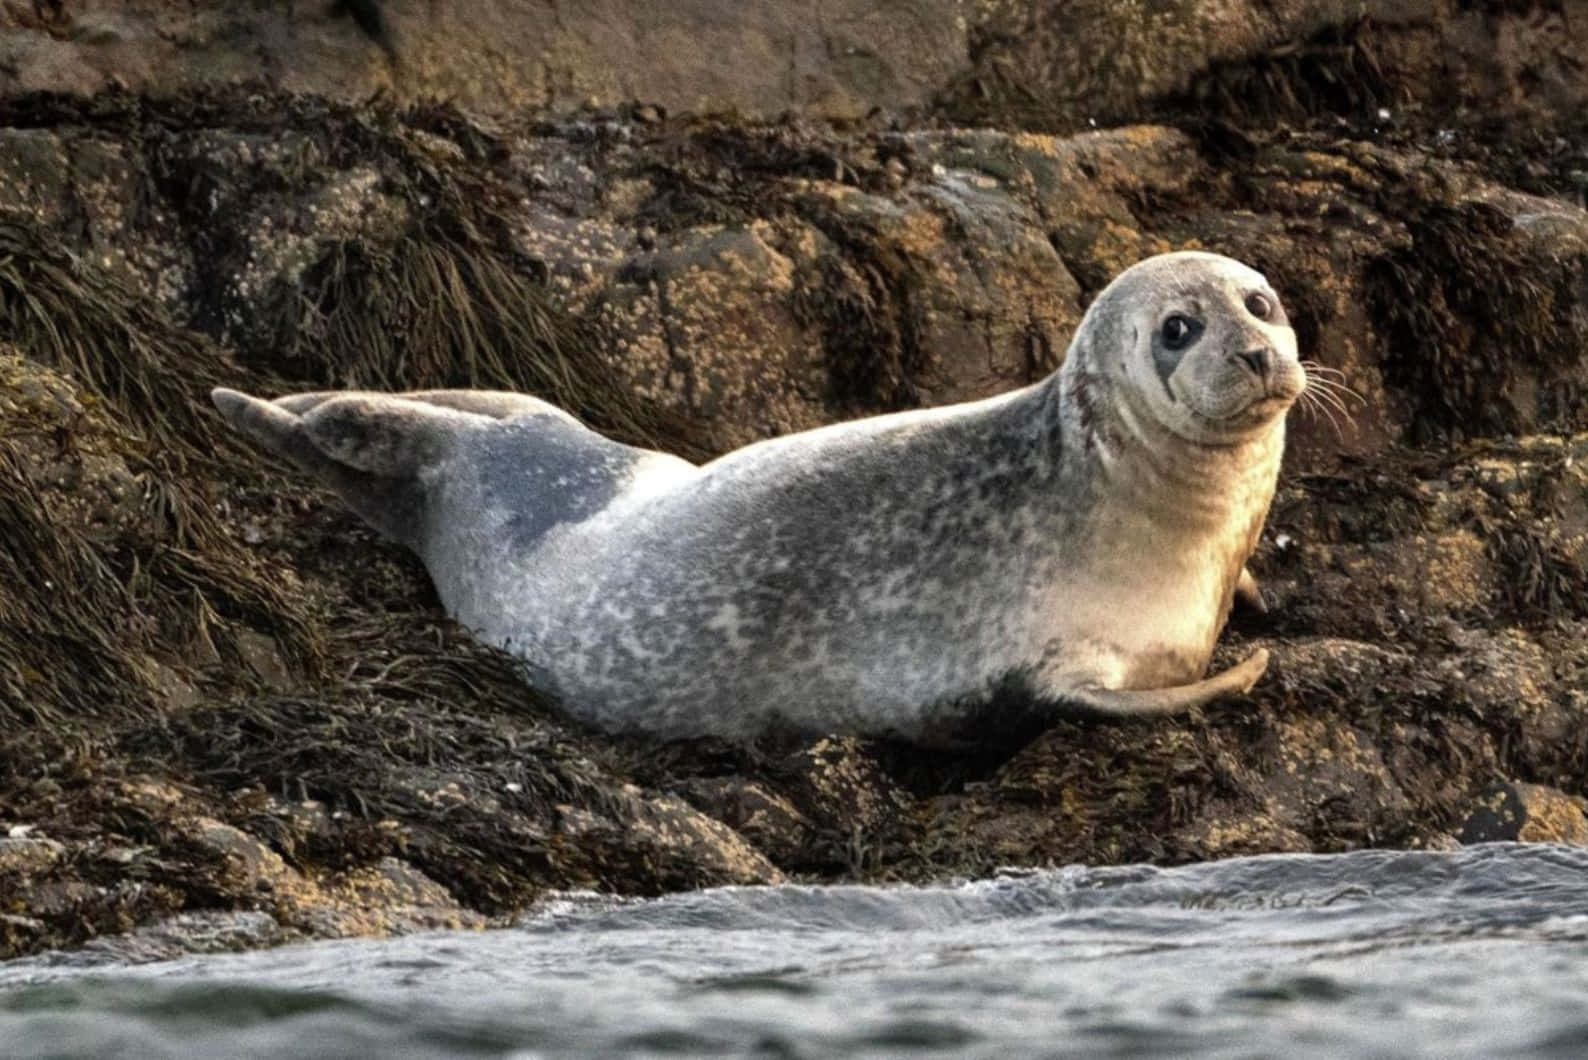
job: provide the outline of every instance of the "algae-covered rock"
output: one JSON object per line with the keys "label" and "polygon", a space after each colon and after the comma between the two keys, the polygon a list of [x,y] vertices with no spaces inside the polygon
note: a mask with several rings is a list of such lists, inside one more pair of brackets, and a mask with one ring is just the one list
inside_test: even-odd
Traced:
{"label": "algae-covered rock", "polygon": [[1460,839],[1466,843],[1510,841],[1565,843],[1579,845],[1588,844],[1588,801],[1546,786],[1509,782],[1488,789],[1477,796],[1472,812],[1462,826]]}
{"label": "algae-covered rock", "polygon": [[[986,128],[853,109],[847,121],[715,119],[626,106],[559,120],[479,122],[452,107],[347,103],[366,67],[324,81],[323,58],[372,47],[369,63],[439,85],[412,48],[440,26],[393,2],[385,47],[317,11],[286,34],[278,12],[184,8],[193,36],[143,37],[143,16],[61,9],[73,26],[0,74],[86,85],[103,57],[178,52],[242,76],[226,27],[264,27],[262,49],[306,41],[300,82],[326,95],[190,90],[194,67],[127,66],[128,93],[0,98],[0,554],[0,851],[0,955],[136,932],[109,946],[129,958],[301,938],[496,924],[559,888],[634,893],[789,879],[919,879],[1047,863],[1189,860],[1259,852],[1451,845],[1456,836],[1572,840],[1588,764],[1580,734],[1588,703],[1588,239],[1580,110],[1511,98],[1517,40],[1571,42],[1582,20],[1453,4],[1420,21],[1387,2],[1369,24],[1333,3],[1270,5],[1272,19],[1209,23],[1189,5],[986,5],[967,18],[963,79],[923,65],[906,88]],[[607,737],[571,725],[525,683],[516,664],[445,621],[419,566],[295,475],[243,448],[207,409],[207,389],[502,387],[540,393],[620,438],[702,459],[748,441],[842,417],[982,396],[1036,379],[1055,368],[1090,297],[1141,256],[1187,246],[1227,252],[1268,271],[1313,365],[1318,403],[1293,415],[1288,466],[1253,564],[1271,608],[1235,617],[1219,665],[1261,643],[1274,658],[1251,695],[1184,718],[1118,723],[1064,716],[1030,742],[953,755],[834,737],[742,747]],[[1543,116],[1536,127],[1497,129],[1426,101],[1436,49],[1464,57],[1503,37],[1490,68],[1462,67],[1458,92]],[[882,102],[910,33],[962,32],[948,23],[905,29],[895,52],[848,55],[845,90]],[[461,65],[472,92],[519,76]],[[1020,101],[1021,87],[1068,79],[1081,88]],[[1576,98],[1543,57],[1536,75],[1562,99]],[[1517,803],[1497,833],[1474,816]],[[1262,84],[1273,107],[1238,102]]]}
{"label": "algae-covered rock", "polygon": [[1577,61],[1585,40],[1583,2],[1477,4],[1462,0],[1146,0],[1125,4],[1099,0],[984,0],[970,5],[928,0],[883,5],[842,0],[814,3],[604,0],[554,12],[526,0],[458,0],[443,6],[411,0],[369,0],[356,4],[230,4],[212,0],[161,1],[134,5],[85,2],[16,4],[0,9],[0,93],[47,91],[86,95],[114,87],[162,98],[239,83],[354,102],[382,94],[405,103],[444,98],[498,121],[536,107],[556,113],[644,101],[630,112],[654,118],[669,110],[771,117],[791,111],[828,119],[854,120],[876,107],[898,112],[936,108],[963,122],[1074,127],[1125,120],[1166,101],[1253,121],[1334,111],[1367,112],[1478,105],[1519,118],[1567,111],[1588,99]]}

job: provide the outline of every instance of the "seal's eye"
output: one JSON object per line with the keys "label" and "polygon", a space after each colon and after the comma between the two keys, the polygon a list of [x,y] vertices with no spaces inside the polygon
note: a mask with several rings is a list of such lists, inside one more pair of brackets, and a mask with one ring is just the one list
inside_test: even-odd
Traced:
{"label": "seal's eye", "polygon": [[1260,320],[1268,320],[1273,314],[1273,303],[1266,295],[1260,292],[1253,292],[1245,298],[1245,306],[1252,316]]}
{"label": "seal's eye", "polygon": [[1162,326],[1161,335],[1164,346],[1170,350],[1180,350],[1189,345],[1196,337],[1202,328],[1197,322],[1183,315],[1176,314],[1169,317]]}

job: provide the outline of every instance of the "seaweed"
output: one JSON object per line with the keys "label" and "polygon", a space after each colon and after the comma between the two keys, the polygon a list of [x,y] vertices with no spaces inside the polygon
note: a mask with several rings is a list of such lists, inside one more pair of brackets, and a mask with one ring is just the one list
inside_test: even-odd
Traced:
{"label": "seaweed", "polygon": [[[308,386],[414,389],[484,387],[527,391],[561,406],[623,441],[653,447],[664,445],[692,460],[714,456],[717,446],[703,426],[625,391],[601,351],[609,345],[596,323],[569,315],[514,246],[511,233],[517,198],[493,168],[507,157],[500,140],[446,106],[430,104],[406,113],[378,105],[362,111],[318,101],[273,97],[280,139],[288,130],[311,146],[314,157],[337,166],[364,166],[379,173],[378,193],[400,203],[406,216],[393,228],[378,226],[317,242],[313,258],[256,299],[228,287],[225,267],[209,270],[190,296],[198,325],[238,343],[241,362]],[[185,213],[199,259],[234,264],[252,252],[246,227],[257,221],[248,211],[271,197],[314,190],[322,179],[319,166],[306,157],[258,165],[250,172],[231,172],[208,158],[190,127],[151,134],[151,162],[172,202]],[[270,109],[256,94],[238,105],[248,119],[239,123],[230,95],[219,93],[182,102],[198,114],[121,116],[142,126],[167,122],[254,130],[269,121]],[[480,168],[447,165],[418,131],[447,139]]]}
{"label": "seaweed", "polygon": [[533,393],[584,418],[591,424],[634,445],[667,445],[697,459],[710,454],[710,440],[681,417],[665,414],[622,389],[597,353],[599,337],[560,311],[544,286],[500,257],[437,233],[406,235],[388,247],[369,241],[337,241],[305,270],[299,282],[280,284],[272,302],[272,363],[279,371],[318,387],[355,386],[379,389],[488,388]]}
{"label": "seaweed", "polygon": [[887,177],[870,138],[842,138],[818,126],[786,122],[775,125],[744,128],[711,124],[655,141],[649,154],[659,156],[631,168],[632,175],[648,177],[653,189],[638,211],[638,219],[664,233],[709,224],[741,224],[772,214],[797,212],[797,195],[801,182],[817,180],[873,190],[885,188]]}
{"label": "seaweed", "polygon": [[[142,686],[133,660],[123,646],[126,638],[98,616],[106,611],[122,615],[132,611],[130,596],[102,555],[86,539],[47,522],[43,501],[11,446],[0,446],[0,523],[7,531],[0,535],[0,558],[10,575],[0,596],[0,725],[12,729],[62,725],[88,705],[103,708],[126,701],[129,689]],[[94,606],[49,606],[53,601],[75,599],[94,602]]]}
{"label": "seaweed", "polygon": [[72,255],[37,224],[18,215],[0,213],[0,341],[11,341],[38,361],[75,376],[126,414],[133,429],[149,434],[163,458],[181,462],[191,451],[240,451],[235,439],[194,397],[221,383],[246,380],[246,375],[218,346],[201,335],[176,326],[155,305],[132,290],[122,278]]}
{"label": "seaweed", "polygon": [[1249,128],[1312,120],[1329,115],[1359,116],[1396,103],[1399,93],[1377,56],[1374,22],[1364,17],[1346,25],[1327,26],[1305,40],[1287,41],[1256,55],[1217,62],[1195,78],[1184,92],[1173,94],[1155,104],[1154,110],[1163,115],[1192,117],[1199,122],[1221,122]]}
{"label": "seaweed", "polygon": [[[1415,440],[1517,431],[1525,420],[1510,387],[1519,365],[1551,384],[1577,366],[1580,344],[1569,315],[1569,300],[1558,299],[1558,282],[1525,252],[1512,237],[1512,220],[1495,207],[1475,201],[1452,205],[1430,201],[1406,219],[1411,241],[1371,262],[1367,271],[1369,307],[1386,337],[1385,373],[1416,402]],[[1556,401],[1567,409],[1578,399],[1568,393]]]}
{"label": "seaweed", "polygon": [[884,246],[852,245],[848,257],[826,257],[812,276],[804,277],[795,302],[796,317],[819,333],[828,368],[827,401],[836,409],[852,415],[882,409],[910,408],[920,404],[914,381],[928,360],[919,338],[920,328],[911,269],[898,254],[890,254]]}
{"label": "seaweed", "polygon": [[1490,559],[1500,571],[1498,594],[1503,613],[1524,624],[1556,621],[1562,618],[1588,618],[1588,567],[1541,528],[1526,524],[1491,526],[1485,537],[1485,548]]}
{"label": "seaweed", "polygon": [[[280,587],[265,576],[258,563],[213,521],[208,490],[188,477],[199,466],[215,466],[188,439],[205,435],[196,424],[185,438],[174,425],[186,417],[160,407],[188,403],[167,373],[155,371],[129,385],[137,344],[117,372],[102,363],[114,359],[100,318],[68,311],[50,316],[56,293],[29,285],[16,295],[30,305],[30,321],[108,390],[120,389],[128,417],[139,408],[165,440],[150,443],[92,407],[9,400],[4,434],[0,436],[0,506],[6,515],[0,550],[16,573],[0,590],[0,720],[37,725],[83,716],[147,716],[162,709],[162,686],[181,679],[159,667],[180,664],[183,646],[199,643],[236,665],[244,654],[238,638],[249,624],[270,630],[290,665],[307,674],[321,663],[318,641]],[[0,359],[0,399],[28,394],[58,380],[19,358]],[[161,340],[127,330],[150,352]]]}
{"label": "seaweed", "polygon": [[264,694],[232,698],[200,713],[173,716],[160,726],[127,731],[120,752],[150,762],[181,762],[184,774],[211,791],[256,788],[275,797],[280,808],[311,799],[324,805],[335,823],[317,831],[293,826],[289,815],[236,806],[231,812],[252,831],[269,837],[294,865],[337,870],[398,854],[449,886],[470,905],[494,913],[516,908],[571,875],[548,851],[546,821],[562,803],[604,808],[610,793],[591,764],[581,769],[511,660],[420,614],[399,612],[338,632],[328,648],[348,670],[310,694]]}

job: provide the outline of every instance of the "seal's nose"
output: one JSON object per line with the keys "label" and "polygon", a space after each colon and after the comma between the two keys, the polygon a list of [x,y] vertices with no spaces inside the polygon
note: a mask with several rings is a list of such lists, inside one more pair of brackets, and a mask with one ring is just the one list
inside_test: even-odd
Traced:
{"label": "seal's nose", "polygon": [[1272,373],[1274,360],[1272,352],[1266,347],[1262,347],[1252,350],[1233,354],[1234,359],[1242,363],[1260,379],[1266,382]]}

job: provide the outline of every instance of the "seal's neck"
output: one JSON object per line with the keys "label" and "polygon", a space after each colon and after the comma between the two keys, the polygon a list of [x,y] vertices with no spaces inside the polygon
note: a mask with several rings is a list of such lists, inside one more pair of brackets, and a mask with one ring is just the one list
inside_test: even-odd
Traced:
{"label": "seal's neck", "polygon": [[1116,387],[1106,378],[1075,370],[1052,381],[1057,389],[1064,464],[1069,472],[1097,482],[1117,513],[1136,516],[1151,525],[1216,535],[1261,522],[1272,499],[1284,446],[1284,424],[1282,416],[1267,428],[1233,444],[1208,445],[1178,435],[1159,422],[1127,387]]}

